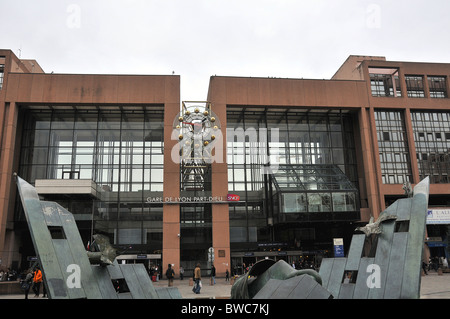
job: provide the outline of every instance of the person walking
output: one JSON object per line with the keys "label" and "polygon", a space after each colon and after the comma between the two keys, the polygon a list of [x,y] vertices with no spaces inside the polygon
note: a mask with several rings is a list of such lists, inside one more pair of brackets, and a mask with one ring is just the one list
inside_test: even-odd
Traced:
{"label": "person walking", "polygon": [[194,270],[194,279],[195,283],[194,285],[193,292],[197,294],[200,294],[201,286],[201,271],[200,264],[199,262]]}
{"label": "person walking", "polygon": [[33,276],[33,272],[32,269],[29,269],[24,276],[20,282],[21,287],[24,292],[25,296],[25,299],[28,299],[29,290],[30,290],[32,283]]}
{"label": "person walking", "polygon": [[172,270],[172,265],[170,264],[168,264],[168,268],[166,272],[166,276],[168,280],[168,286],[171,287],[173,286],[173,280],[175,273],[173,269]]}
{"label": "person walking", "polygon": [[429,275],[428,274],[427,270],[428,266],[423,259],[422,264],[422,269],[425,275]]}
{"label": "person walking", "polygon": [[214,265],[212,263],[211,272],[211,284],[214,285],[216,284],[215,278],[216,274],[216,269]]}
{"label": "person walking", "polygon": [[226,279],[225,277],[226,281],[229,281],[229,276],[230,274],[228,269],[226,269]]}
{"label": "person walking", "polygon": [[183,280],[184,278],[184,269],[181,265],[179,270],[180,274],[180,280]]}
{"label": "person walking", "polygon": [[35,297],[39,297],[40,290],[40,286],[42,282],[42,273],[39,267],[37,266],[34,272],[33,283],[33,290],[35,294],[34,298]]}

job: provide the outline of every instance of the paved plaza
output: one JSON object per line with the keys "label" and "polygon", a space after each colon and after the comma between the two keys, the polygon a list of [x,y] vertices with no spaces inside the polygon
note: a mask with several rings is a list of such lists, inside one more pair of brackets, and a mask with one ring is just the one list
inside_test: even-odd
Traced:
{"label": "paved plaza", "polygon": [[[178,288],[183,298],[189,299],[206,298],[215,298],[219,299],[226,298],[230,298],[231,294],[231,285],[222,278],[216,278],[216,285],[209,285],[209,278],[203,279],[203,286],[199,295],[194,294],[192,291],[192,286],[189,286],[189,280],[182,280],[184,281],[176,280],[174,282],[174,287]],[[427,274],[429,275],[422,276],[421,285],[421,299],[450,299],[450,273],[445,273],[439,276],[436,272],[432,271]],[[156,286],[167,286],[167,281],[165,280],[153,283]]]}
{"label": "paved plaza", "polygon": [[444,273],[443,275],[439,275],[434,271],[429,271],[428,275],[422,276],[421,287],[421,299],[450,299],[450,273]]}
{"label": "paved plaza", "polygon": [[[176,279],[173,286],[178,288],[179,291],[184,299],[229,299],[231,295],[231,284],[223,278],[216,278],[216,285],[210,285],[209,278],[203,278],[203,286],[199,295],[192,292],[192,287],[190,284],[189,279],[182,280]],[[445,273],[439,276],[436,272],[432,271],[428,275],[422,276],[421,287],[421,299],[450,299],[450,273]],[[0,299],[23,299],[24,295],[0,295]],[[167,287],[167,280],[162,280],[153,283],[155,287]],[[33,297],[33,293],[31,290],[28,298],[33,299],[38,299]],[[43,299],[41,296],[39,299]]]}

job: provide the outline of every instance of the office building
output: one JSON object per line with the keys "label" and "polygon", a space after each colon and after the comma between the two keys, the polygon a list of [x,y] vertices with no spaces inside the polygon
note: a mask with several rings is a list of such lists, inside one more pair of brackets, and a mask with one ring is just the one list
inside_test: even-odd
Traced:
{"label": "office building", "polygon": [[1,267],[24,267],[34,252],[13,179],[14,172],[35,186],[43,199],[56,201],[73,213],[84,242],[89,242],[93,233],[105,233],[118,250],[120,262],[143,262],[148,266],[173,264],[177,274],[181,264],[188,274],[199,261],[205,271],[213,261],[219,276],[230,270],[241,271],[243,264],[248,265],[264,258],[284,259],[291,263],[306,260],[317,265],[323,256],[333,256],[334,240],[342,240],[345,252],[355,228],[378,214],[398,198],[405,197],[407,183],[415,184],[428,175],[431,179],[427,246],[431,255],[445,255],[450,211],[450,121],[450,102],[448,98],[450,63],[388,62],[384,57],[350,56],[330,80],[212,76],[205,102],[182,101],[180,94],[180,76],[65,74],[46,74],[35,60],[20,60],[9,50],[0,50],[0,120],[2,131],[0,162],[0,239]]}

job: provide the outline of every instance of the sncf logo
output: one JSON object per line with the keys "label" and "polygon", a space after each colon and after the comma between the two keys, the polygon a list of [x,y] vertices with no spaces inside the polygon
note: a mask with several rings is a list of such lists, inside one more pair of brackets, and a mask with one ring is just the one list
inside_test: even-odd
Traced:
{"label": "sncf logo", "polygon": [[228,194],[227,197],[227,201],[238,201],[240,200],[240,196],[235,194]]}

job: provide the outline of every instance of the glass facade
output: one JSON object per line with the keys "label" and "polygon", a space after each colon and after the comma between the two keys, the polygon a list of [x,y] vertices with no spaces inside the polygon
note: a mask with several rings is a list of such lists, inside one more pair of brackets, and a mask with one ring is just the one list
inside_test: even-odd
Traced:
{"label": "glass facade", "polygon": [[430,183],[450,183],[449,177],[450,173],[450,113],[446,112],[420,111],[411,112],[411,119],[414,133],[414,137],[419,170],[420,179],[430,176]]}
{"label": "glass facade", "polygon": [[375,110],[375,118],[379,151],[380,161],[381,166],[382,180],[384,184],[402,184],[408,181],[412,183],[412,175],[405,123],[404,115],[402,111]]}
{"label": "glass facade", "polygon": [[180,261],[186,271],[194,270],[197,262],[208,260],[208,248],[212,246],[212,209],[211,204],[192,204],[184,204],[180,205],[180,257]]}
{"label": "glass facade", "polygon": [[333,212],[348,211],[352,212],[357,210],[356,202],[357,194],[357,189],[336,165],[320,164],[305,164],[301,165],[282,165],[273,176],[273,180],[277,192],[281,195],[280,202],[280,213],[308,213]]}
{"label": "glass facade", "polygon": [[[59,196],[46,195],[49,199],[56,201],[73,213],[77,221],[90,221],[85,226],[92,224],[95,232],[102,232],[109,235],[112,243],[119,245],[142,245],[151,250],[162,250],[162,203],[147,203],[148,196],[161,196],[163,188],[163,106],[137,106],[79,107],[70,107],[32,107],[23,109],[24,123],[21,147],[19,175],[33,185],[37,179],[89,179],[96,183],[96,196],[88,197],[80,195]],[[80,223],[80,231],[83,237],[88,233]]]}
{"label": "glass facade", "polygon": [[[240,247],[253,243],[260,245],[273,241],[285,241],[285,234],[290,232],[294,234],[307,227],[297,223],[310,221],[355,220],[359,218],[359,201],[357,187],[358,183],[352,114],[339,111],[317,112],[297,109],[245,108],[229,108],[227,110],[227,130],[233,130],[234,138],[227,133],[228,192],[241,196],[241,201],[236,203],[229,202],[231,243],[240,243]],[[246,133],[245,141],[236,137],[238,129]],[[262,174],[270,161],[272,174]],[[300,234],[289,239],[288,245],[295,247],[294,237],[301,238]],[[252,139],[253,132],[257,132],[258,140]],[[307,240],[313,240],[314,235],[310,235]],[[289,228],[281,230],[280,225]]]}

